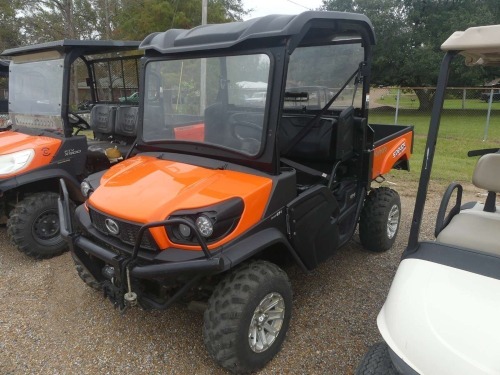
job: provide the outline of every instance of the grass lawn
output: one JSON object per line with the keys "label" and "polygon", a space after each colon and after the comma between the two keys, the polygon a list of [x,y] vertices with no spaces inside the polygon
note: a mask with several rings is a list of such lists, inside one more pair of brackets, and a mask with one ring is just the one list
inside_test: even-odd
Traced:
{"label": "grass lawn", "polygon": [[[471,150],[489,148],[500,148],[500,112],[492,115],[489,128],[487,141],[483,142],[484,130],[486,122],[486,111],[475,113],[461,113],[461,111],[444,111],[442,116],[431,178],[446,185],[452,181],[467,182],[471,181],[473,169],[478,157],[467,158],[467,152]],[[430,120],[430,114],[410,111],[400,111],[398,118],[398,124],[413,125],[415,133],[413,155],[411,161],[411,172],[401,171],[396,171],[395,175],[415,181],[419,179]],[[394,112],[371,111],[369,117],[369,123],[394,124]]]}
{"label": "grass lawn", "polygon": [[[479,99],[480,92],[476,91],[472,91],[467,95],[471,95],[464,102],[460,99],[446,99],[444,103],[444,109],[462,109],[469,110],[477,109],[486,111],[488,108],[488,103]],[[402,93],[400,94],[399,107],[401,109],[419,109],[419,101],[417,97],[414,93]],[[376,102],[381,105],[396,107],[397,99],[397,93],[392,93],[392,92],[377,99]],[[497,101],[492,103],[492,109],[500,110],[500,102]]]}

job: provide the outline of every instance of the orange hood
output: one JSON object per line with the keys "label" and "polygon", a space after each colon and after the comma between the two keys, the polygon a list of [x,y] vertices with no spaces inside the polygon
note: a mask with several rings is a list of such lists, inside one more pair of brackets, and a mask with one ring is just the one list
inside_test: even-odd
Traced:
{"label": "orange hood", "polygon": [[12,131],[0,132],[0,155],[8,154],[28,149],[34,149],[35,155],[33,159],[29,165],[23,169],[14,173],[15,174],[24,173],[27,171],[49,164],[58,150],[62,142],[60,139],[42,136],[34,136]]}
{"label": "orange hood", "polygon": [[245,205],[243,214],[237,227],[230,237],[231,238],[242,232],[258,222],[262,217],[269,198],[272,186],[272,180],[268,178],[229,170],[215,170],[173,161],[163,160],[148,156],[137,156],[120,163],[112,168],[102,176],[100,187],[89,197],[89,205],[100,211],[121,219],[141,223],[163,220],[176,211],[210,206],[234,197],[239,197],[243,199]]}

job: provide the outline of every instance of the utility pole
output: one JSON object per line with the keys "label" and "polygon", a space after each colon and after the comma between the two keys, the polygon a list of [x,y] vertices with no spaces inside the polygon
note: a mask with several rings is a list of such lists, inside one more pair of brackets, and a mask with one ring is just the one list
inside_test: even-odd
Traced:
{"label": "utility pole", "polygon": [[[200,87],[200,115],[204,115],[206,104],[206,60],[204,57],[201,61]],[[202,0],[202,25],[207,25],[207,6],[208,0]]]}

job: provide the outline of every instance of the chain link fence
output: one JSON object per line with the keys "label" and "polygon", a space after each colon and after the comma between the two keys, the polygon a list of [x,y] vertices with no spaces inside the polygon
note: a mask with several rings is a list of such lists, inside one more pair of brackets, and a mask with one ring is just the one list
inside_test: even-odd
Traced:
{"label": "chain link fence", "polygon": [[[395,123],[399,123],[403,115],[405,119],[409,116],[430,117],[436,89],[431,87],[379,87],[370,89],[370,116],[376,118],[382,116],[386,119],[391,116]],[[483,140],[487,139],[490,126],[500,125],[500,88],[492,87],[454,87],[446,90],[442,116],[449,114],[472,118],[475,123],[484,123],[483,132],[484,130]]]}

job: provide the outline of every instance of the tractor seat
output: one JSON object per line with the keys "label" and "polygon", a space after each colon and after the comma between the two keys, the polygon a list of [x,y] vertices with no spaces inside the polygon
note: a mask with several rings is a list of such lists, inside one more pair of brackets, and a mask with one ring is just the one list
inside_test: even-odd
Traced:
{"label": "tractor seat", "polygon": [[474,202],[463,205],[461,210],[451,218],[451,220],[437,235],[436,241],[442,243],[468,248],[494,254],[500,256],[500,207],[496,207],[496,194],[500,192],[500,153],[486,154],[479,159],[474,171],[472,182],[477,187],[488,191],[488,195],[485,203]]}

